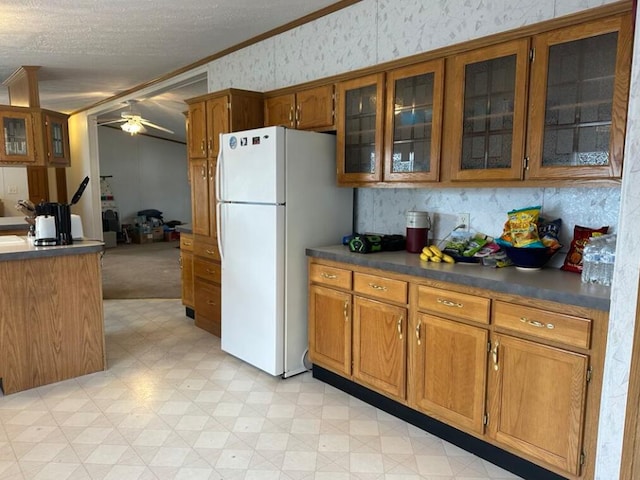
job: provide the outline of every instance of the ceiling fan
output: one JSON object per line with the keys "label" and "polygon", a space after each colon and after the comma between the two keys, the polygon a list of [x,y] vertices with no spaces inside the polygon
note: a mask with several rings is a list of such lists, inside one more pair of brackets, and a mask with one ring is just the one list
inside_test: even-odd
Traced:
{"label": "ceiling fan", "polygon": [[128,107],[129,107],[127,111],[121,113],[121,118],[110,120],[108,119],[97,123],[99,126],[112,124],[122,122],[120,128],[131,135],[147,132],[145,127],[153,128],[168,133],[173,134],[175,133],[171,130],[153,123],[145,119],[138,113],[133,110],[133,105],[138,102],[135,100],[127,100]]}

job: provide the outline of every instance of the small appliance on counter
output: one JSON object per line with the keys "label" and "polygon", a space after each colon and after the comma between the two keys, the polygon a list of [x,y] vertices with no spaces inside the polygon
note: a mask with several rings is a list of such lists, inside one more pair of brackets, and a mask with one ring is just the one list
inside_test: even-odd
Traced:
{"label": "small appliance on counter", "polygon": [[417,253],[421,252],[424,246],[428,245],[428,233],[431,226],[429,217],[427,212],[419,211],[409,211],[406,215],[407,220],[406,227],[406,251],[413,253]]}
{"label": "small appliance on counter", "polygon": [[74,237],[78,238],[82,236],[81,222],[78,216],[74,215],[75,219],[72,222],[72,216],[70,212],[70,207],[78,202],[82,195],[89,181],[89,176],[84,178],[69,204],[63,204],[55,202],[42,202],[35,206],[35,234],[34,245],[39,246],[68,245],[72,245]]}
{"label": "small appliance on counter", "polygon": [[382,251],[396,251],[405,249],[406,241],[404,236],[395,234],[384,235],[368,234],[355,234],[345,239],[345,240],[351,252],[362,253],[370,253]]}

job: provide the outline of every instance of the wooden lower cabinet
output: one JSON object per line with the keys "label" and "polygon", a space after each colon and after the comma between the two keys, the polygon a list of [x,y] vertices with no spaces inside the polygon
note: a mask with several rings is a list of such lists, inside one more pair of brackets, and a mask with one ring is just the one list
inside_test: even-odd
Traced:
{"label": "wooden lower cabinet", "polygon": [[592,479],[594,475],[598,420],[608,318],[608,312],[507,294],[312,257],[309,261],[309,352],[312,363],[382,395],[418,413],[434,419],[550,471],[572,480]]}
{"label": "wooden lower cabinet", "polygon": [[351,325],[352,295],[341,291],[317,285],[311,285],[309,291],[309,307],[308,311],[309,319],[308,331],[309,339],[309,355],[312,362],[346,376],[350,376],[352,359],[351,354]]}
{"label": "wooden lower cabinet", "polygon": [[375,300],[354,296],[353,327],[353,378],[357,381],[393,397],[404,400],[406,389],[406,343],[407,309]]}
{"label": "wooden lower cabinet", "polygon": [[194,244],[194,260],[193,264],[194,274],[194,291],[195,325],[219,337],[221,333],[221,270],[220,257],[215,238],[206,238],[195,235]]}
{"label": "wooden lower cabinet", "polygon": [[180,233],[180,257],[181,279],[181,294],[182,304],[190,308],[194,308],[194,282],[193,259],[193,235],[185,233]]}
{"label": "wooden lower cabinet", "polygon": [[484,432],[486,374],[488,335],[487,329],[461,323],[422,313],[418,313],[415,328],[415,337],[410,339],[412,343],[411,358],[412,371],[409,377],[409,401],[411,406],[447,423],[480,434]]}
{"label": "wooden lower cabinet", "polygon": [[490,380],[492,384],[491,412],[489,426],[489,436],[498,442],[575,475],[580,474],[583,430],[589,358],[585,355],[505,335],[496,334],[492,339],[492,355]]}

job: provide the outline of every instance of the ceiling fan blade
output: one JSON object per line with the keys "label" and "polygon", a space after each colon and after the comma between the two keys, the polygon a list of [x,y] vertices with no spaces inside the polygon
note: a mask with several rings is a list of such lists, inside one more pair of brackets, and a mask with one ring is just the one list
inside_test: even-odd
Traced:
{"label": "ceiling fan blade", "polygon": [[115,120],[110,120],[102,121],[98,122],[98,126],[105,125],[122,122],[125,120],[121,119],[113,119]]}
{"label": "ceiling fan blade", "polygon": [[144,119],[140,119],[140,123],[147,126],[163,131],[169,133],[173,134],[175,133],[171,130],[152,123]]}

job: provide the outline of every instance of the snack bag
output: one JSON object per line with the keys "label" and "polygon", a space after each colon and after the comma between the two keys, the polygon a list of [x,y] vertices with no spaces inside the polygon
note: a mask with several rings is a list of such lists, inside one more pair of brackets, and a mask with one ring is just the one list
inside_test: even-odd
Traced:
{"label": "snack bag", "polygon": [[556,250],[562,247],[559,241],[559,234],[562,223],[562,221],[559,217],[558,219],[551,221],[540,221],[538,228],[538,233],[541,241],[544,246],[553,249],[551,250]]}
{"label": "snack bag", "polygon": [[538,234],[538,222],[541,206],[537,206],[508,211],[508,220],[512,241],[512,245],[516,247],[543,247]]}
{"label": "snack bag", "polygon": [[609,226],[604,226],[598,229],[593,229],[586,227],[576,225],[574,228],[574,235],[563,265],[560,269],[582,274],[582,259],[584,247],[592,236],[599,236],[607,233]]}

